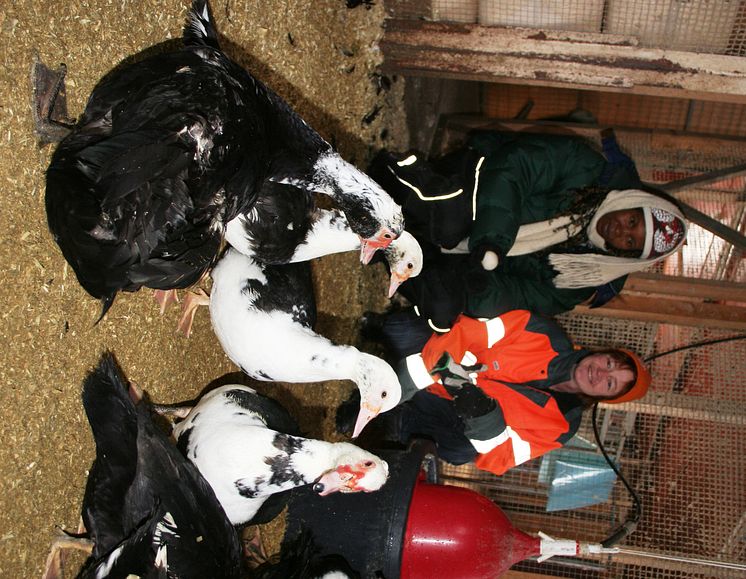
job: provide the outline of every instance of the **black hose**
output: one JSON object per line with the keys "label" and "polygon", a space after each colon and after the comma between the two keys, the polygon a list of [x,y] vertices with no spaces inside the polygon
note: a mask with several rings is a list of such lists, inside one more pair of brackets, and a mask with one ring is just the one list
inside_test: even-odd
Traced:
{"label": "black hose", "polygon": [[[594,404],[592,412],[592,422],[595,439],[600,451],[609,465],[623,483],[634,500],[634,510],[631,516],[619,527],[614,531],[600,544],[607,549],[613,546],[634,532],[642,516],[643,508],[639,496],[631,486],[606,451],[601,441],[597,424],[598,404]],[[746,339],[746,334],[704,341],[679,347],[646,357],[644,362],[649,362],[660,357],[689,349],[742,339]]]}
{"label": "black hose", "polygon": [[746,339],[746,335],[736,335],[727,337],[699,342],[679,347],[673,349],[649,356],[643,361],[649,362],[660,357],[689,349],[731,341],[742,339]]}
{"label": "black hose", "polygon": [[623,483],[632,497],[634,502],[634,511],[631,517],[603,541],[601,542],[602,546],[607,548],[612,546],[624,539],[635,530],[640,519],[642,517],[643,507],[638,495],[622,474],[620,470],[608,454],[605,448],[601,442],[597,424],[598,404],[594,404],[592,412],[592,422],[594,434],[598,447],[608,464]]}

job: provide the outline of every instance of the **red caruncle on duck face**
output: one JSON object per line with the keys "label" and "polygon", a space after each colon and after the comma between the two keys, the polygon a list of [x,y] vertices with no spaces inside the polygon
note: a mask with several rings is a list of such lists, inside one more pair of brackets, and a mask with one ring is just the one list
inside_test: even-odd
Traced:
{"label": "red caruncle on duck face", "polygon": [[314,483],[313,490],[321,496],[325,496],[337,492],[347,493],[362,492],[372,492],[381,488],[388,478],[388,466],[386,462],[373,456],[351,464],[347,463],[325,473]]}

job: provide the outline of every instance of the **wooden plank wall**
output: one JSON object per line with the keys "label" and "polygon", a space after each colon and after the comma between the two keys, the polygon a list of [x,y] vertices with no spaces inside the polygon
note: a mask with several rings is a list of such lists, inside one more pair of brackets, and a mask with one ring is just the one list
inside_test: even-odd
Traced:
{"label": "wooden plank wall", "polygon": [[527,119],[534,120],[565,116],[574,109],[582,108],[593,114],[601,125],[620,127],[641,128],[686,131],[727,136],[746,136],[746,105],[672,98],[536,86],[484,83],[482,90],[482,114],[494,118],[509,119],[515,117],[530,99],[534,103]]}

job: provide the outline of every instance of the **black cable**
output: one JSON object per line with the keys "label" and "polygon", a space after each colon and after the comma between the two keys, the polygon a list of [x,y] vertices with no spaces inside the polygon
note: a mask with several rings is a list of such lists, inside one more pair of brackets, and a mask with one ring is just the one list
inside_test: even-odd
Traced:
{"label": "black cable", "polygon": [[[601,441],[597,425],[598,403],[593,405],[592,416],[592,423],[595,439],[600,451],[609,465],[625,486],[632,497],[634,502],[634,510],[631,516],[600,544],[606,548],[611,547],[619,542],[635,531],[638,523],[642,516],[643,508],[640,498],[608,454]],[[746,335],[733,336],[700,342],[679,347],[646,357],[644,361],[649,362],[660,357],[689,349],[742,339],[746,339]]]}
{"label": "black cable", "polygon": [[601,441],[597,423],[598,404],[594,404],[592,412],[592,422],[594,435],[600,451],[609,465],[625,486],[632,497],[634,502],[634,510],[633,515],[626,520],[623,524],[603,541],[601,543],[603,547],[611,547],[623,539],[634,531],[642,515],[643,508],[640,498],[608,454]]}
{"label": "black cable", "polygon": [[737,335],[728,337],[704,341],[679,347],[673,349],[649,356],[643,361],[649,362],[662,356],[693,348],[716,344],[724,342],[742,339],[746,339],[746,335]]}

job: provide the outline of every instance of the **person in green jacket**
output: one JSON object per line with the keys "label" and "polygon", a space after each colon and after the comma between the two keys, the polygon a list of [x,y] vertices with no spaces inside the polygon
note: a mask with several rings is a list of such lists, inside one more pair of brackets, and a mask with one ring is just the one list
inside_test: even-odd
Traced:
{"label": "person in green jacket", "polygon": [[411,154],[399,155],[381,151],[367,171],[402,205],[408,229],[418,238],[426,256],[422,273],[404,284],[399,292],[416,306],[420,315],[436,330],[446,330],[460,312],[475,317],[493,317],[509,310],[526,309],[549,316],[566,311],[585,301],[601,305],[620,291],[628,273],[639,271],[677,250],[685,241],[687,226],[680,208],[671,200],[644,189],[632,161],[618,149],[612,135],[603,140],[603,154],[578,137],[481,131],[471,135],[465,146],[433,162]]}

